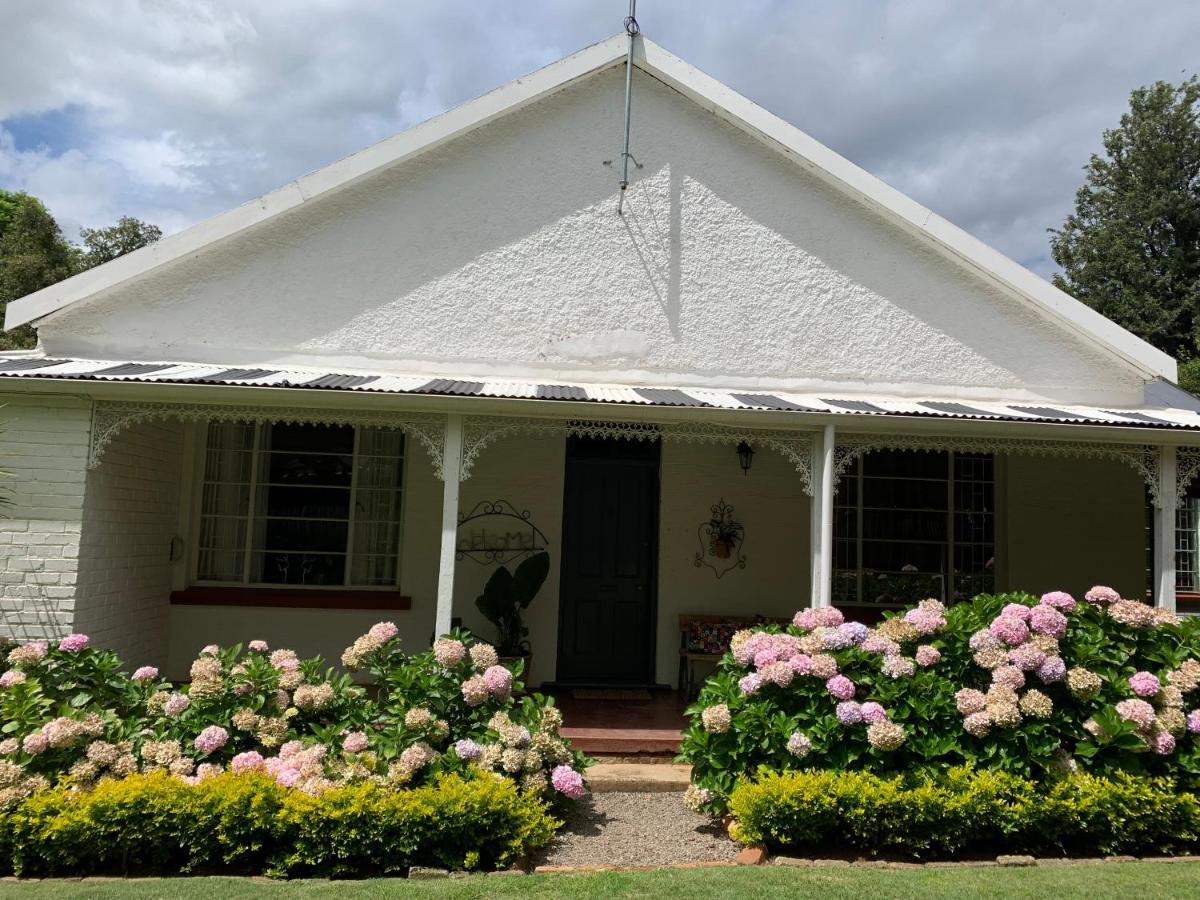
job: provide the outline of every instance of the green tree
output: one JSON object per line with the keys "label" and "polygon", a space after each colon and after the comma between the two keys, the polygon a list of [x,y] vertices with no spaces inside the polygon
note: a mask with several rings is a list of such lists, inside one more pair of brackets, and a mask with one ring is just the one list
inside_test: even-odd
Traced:
{"label": "green tree", "polygon": [[[0,191],[0,310],[11,301],[48,286],[74,273],[76,251],[63,236],[57,223],[43,204],[36,198],[23,192]],[[29,324],[0,334],[0,350],[31,348],[36,344],[35,332]]]}
{"label": "green tree", "polygon": [[1052,229],[1051,252],[1063,271],[1054,278],[1056,285],[1182,362],[1181,372],[1196,371],[1188,362],[1200,356],[1200,81],[1194,76],[1177,85],[1161,81],[1132,91],[1129,108],[1116,128],[1104,132],[1104,155],[1094,154],[1085,168],[1087,182],[1077,191],[1075,210],[1058,231]]}
{"label": "green tree", "polygon": [[156,226],[128,216],[121,216],[115,225],[96,229],[81,228],[81,236],[84,248],[80,260],[81,268],[89,268],[109,261],[159,240],[162,235],[161,229]]}
{"label": "green tree", "polygon": [[[64,237],[58,224],[40,200],[26,193],[0,190],[0,314],[11,301],[51,285],[81,271],[106,262],[158,240],[161,236],[160,228],[131,217],[121,217],[115,225],[96,229],[81,229],[83,247],[76,247]],[[0,350],[27,349],[36,346],[36,333],[31,325],[24,325],[0,334]]]}

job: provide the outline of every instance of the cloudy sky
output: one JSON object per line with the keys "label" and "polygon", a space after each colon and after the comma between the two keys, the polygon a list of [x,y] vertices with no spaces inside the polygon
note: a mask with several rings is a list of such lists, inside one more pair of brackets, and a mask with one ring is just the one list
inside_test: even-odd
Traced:
{"label": "cloudy sky", "polygon": [[[626,0],[5,0],[0,0],[5,35],[0,60],[0,187],[30,191],[44,199],[68,234],[131,214],[174,232],[620,30]],[[638,17],[647,36],[794,124],[926,205],[1044,275],[1053,271],[1045,229],[1060,225],[1104,129],[1117,123],[1132,88],[1156,79],[1179,80],[1200,66],[1200,4],[1192,0],[1052,0],[973,2],[930,0],[815,2],[807,0],[641,0]]]}

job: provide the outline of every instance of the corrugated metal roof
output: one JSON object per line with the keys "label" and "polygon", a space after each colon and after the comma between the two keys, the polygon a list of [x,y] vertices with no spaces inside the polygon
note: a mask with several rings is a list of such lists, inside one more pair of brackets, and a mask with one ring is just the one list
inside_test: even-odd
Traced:
{"label": "corrugated metal roof", "polygon": [[[506,381],[481,381],[363,373],[354,374],[296,369],[249,368],[189,363],[156,363],[15,356],[0,356],[0,378],[44,378],[122,382],[233,385],[382,393],[530,399],[548,402],[567,401],[658,406],[775,411],[860,416],[910,416],[1200,430],[1200,410],[1151,405],[1123,410],[1069,405],[1047,406],[939,399],[916,400],[880,397],[834,397],[775,391],[751,393],[682,387],[560,384]],[[1148,391],[1152,401],[1162,396]]]}

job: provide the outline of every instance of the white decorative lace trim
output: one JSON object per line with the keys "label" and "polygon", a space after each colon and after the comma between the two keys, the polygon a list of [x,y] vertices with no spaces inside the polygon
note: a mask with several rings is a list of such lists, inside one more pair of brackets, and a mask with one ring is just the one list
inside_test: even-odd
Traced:
{"label": "white decorative lace trim", "polygon": [[100,463],[106,448],[123,429],[142,422],[157,420],[174,420],[204,422],[277,422],[318,425],[347,425],[399,429],[423,445],[431,457],[437,478],[442,478],[443,453],[446,419],[444,415],[372,410],[309,409],[283,406],[217,405],[108,401],[96,401],[93,408],[88,468],[94,468]]}
{"label": "white decorative lace trim", "polygon": [[658,423],[535,418],[468,417],[464,421],[464,434],[461,473],[462,480],[468,479],[481,452],[497,440],[515,434],[560,434],[574,436],[636,440],[655,440],[736,445],[743,441],[753,446],[766,447],[780,453],[792,464],[800,475],[805,493],[812,495],[812,458],[813,432],[743,428],[697,422]]}
{"label": "white decorative lace trim", "polygon": [[1112,459],[1130,466],[1140,475],[1146,484],[1155,507],[1161,506],[1158,448],[1140,444],[1118,444],[994,437],[959,436],[881,435],[848,434],[838,434],[834,457],[834,484],[866,452],[884,449],[914,451],[955,451],[971,453],[998,453],[1066,457]]}

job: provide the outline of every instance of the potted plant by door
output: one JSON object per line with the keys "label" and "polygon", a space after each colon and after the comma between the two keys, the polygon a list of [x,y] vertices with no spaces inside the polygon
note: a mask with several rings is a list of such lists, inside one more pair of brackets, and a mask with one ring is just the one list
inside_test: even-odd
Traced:
{"label": "potted plant by door", "polygon": [[549,573],[549,555],[543,551],[525,558],[512,573],[503,565],[499,566],[486,583],[483,593],[476,599],[476,606],[486,619],[497,628],[496,650],[504,663],[522,659],[524,674],[528,677],[532,657],[530,644],[527,639],[528,629],[523,620],[523,614],[543,585]]}

